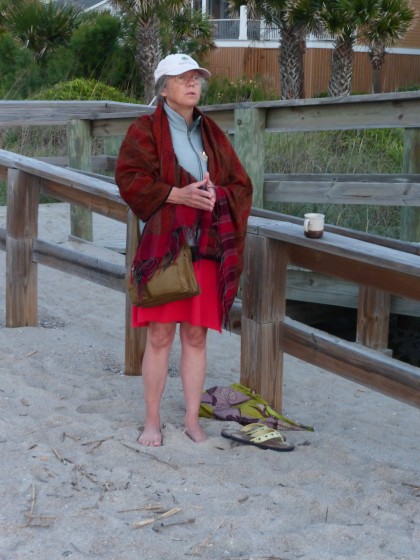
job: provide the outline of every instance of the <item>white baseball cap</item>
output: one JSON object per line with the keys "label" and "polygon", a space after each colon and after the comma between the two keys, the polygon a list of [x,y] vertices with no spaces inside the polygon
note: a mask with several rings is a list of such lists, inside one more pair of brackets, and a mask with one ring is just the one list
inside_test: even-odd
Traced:
{"label": "white baseball cap", "polygon": [[207,69],[199,67],[198,63],[188,55],[184,54],[170,54],[160,61],[154,73],[155,83],[163,76],[176,76],[192,70],[198,71],[203,77],[208,78],[212,75]]}

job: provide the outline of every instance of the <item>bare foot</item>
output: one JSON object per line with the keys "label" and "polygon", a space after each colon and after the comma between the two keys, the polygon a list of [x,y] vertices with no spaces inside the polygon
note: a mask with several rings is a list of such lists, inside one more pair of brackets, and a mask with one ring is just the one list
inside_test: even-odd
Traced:
{"label": "bare foot", "polygon": [[137,440],[138,443],[145,446],[162,446],[162,434],[159,427],[151,426],[146,425],[143,431]]}
{"label": "bare foot", "polygon": [[190,426],[185,428],[185,434],[193,441],[197,443],[201,443],[207,440],[208,436],[207,435],[199,424],[196,425],[192,426]]}

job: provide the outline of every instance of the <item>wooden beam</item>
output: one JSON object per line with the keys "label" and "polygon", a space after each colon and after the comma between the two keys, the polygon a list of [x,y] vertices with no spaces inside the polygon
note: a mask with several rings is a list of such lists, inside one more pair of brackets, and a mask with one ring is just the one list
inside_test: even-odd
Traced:
{"label": "wooden beam", "polygon": [[[342,227],[325,224],[325,231],[339,235],[346,238],[356,239],[377,245],[383,247],[387,247],[402,252],[416,255],[420,255],[420,245],[377,235],[356,230],[349,229]],[[262,209],[258,208],[251,208],[251,222],[255,219],[260,218],[300,225],[303,228],[303,217],[298,217]]]}
{"label": "wooden beam", "polygon": [[389,293],[369,287],[361,286],[359,290],[359,298],[357,322],[357,332],[356,341],[365,346],[377,350],[383,351],[388,349],[388,340],[390,312],[391,297]]}
{"label": "wooden beam", "polygon": [[[83,207],[102,215],[116,220],[125,223],[127,219],[127,207],[117,193],[115,187],[111,187],[107,194],[105,190],[96,191],[88,187],[84,189],[80,185],[78,189],[76,185],[73,189],[54,181],[43,180],[41,184],[41,192],[47,195],[58,199],[64,202],[73,203]],[[83,180],[79,182],[83,185]]]}
{"label": "wooden beam", "polygon": [[7,196],[8,201],[7,210],[6,265],[6,327],[15,327],[38,326],[38,305],[37,266],[33,260],[33,246],[38,234],[38,219],[39,179],[16,169],[10,169],[8,173]]}
{"label": "wooden beam", "polygon": [[420,282],[418,281],[420,274],[419,270],[415,274],[414,269],[410,272],[405,267],[392,269],[392,261],[387,263],[383,260],[383,268],[376,262],[369,263],[361,259],[348,257],[330,253],[324,253],[318,250],[313,250],[295,245],[297,246],[290,247],[290,261],[296,265],[350,281],[386,291],[404,297],[420,300]]}
{"label": "wooden beam", "polygon": [[252,205],[255,207],[263,207],[264,203],[264,195],[263,191],[264,183],[264,163],[265,159],[264,155],[265,151],[264,143],[265,121],[265,110],[261,109],[235,109],[235,136],[234,143],[236,152],[251,179],[254,188]]}
{"label": "wooden beam", "polygon": [[[420,99],[417,91],[417,95],[397,97],[392,94],[370,95],[361,95],[335,98],[335,101],[323,99],[316,100],[296,100],[285,102],[280,106],[264,103],[265,107],[270,108],[267,114],[267,131],[295,132],[300,131],[339,130],[381,128],[399,128],[420,126]],[[258,107],[258,103],[252,105]]]}
{"label": "wooden beam", "polygon": [[[420,127],[418,128],[404,130],[404,148],[403,171],[409,173],[420,173]],[[416,208],[402,208],[401,213],[400,238],[407,241],[417,242],[420,241],[420,209]],[[408,206],[414,206],[412,203]]]}
{"label": "wooden beam", "polygon": [[420,175],[416,174],[407,175],[383,175],[319,174],[266,174],[264,180],[264,202],[280,202],[337,204],[403,206],[420,206]]}
{"label": "wooden beam", "polygon": [[314,365],[328,370],[345,378],[417,407],[420,407],[420,378],[419,369],[389,357],[382,353],[368,349],[356,343],[349,342],[286,318],[283,324],[280,341],[281,349],[285,352]]}
{"label": "wooden beam", "polygon": [[[142,363],[146,344],[147,332],[147,328],[132,328],[132,307],[130,299],[126,291],[125,331],[125,374],[131,376],[142,375]],[[127,279],[131,273],[131,267],[136,252],[140,237],[139,225],[138,220],[134,213],[130,210],[128,214],[127,232],[125,276]]]}
{"label": "wooden beam", "polygon": [[[90,121],[84,120],[72,120],[68,121],[67,130],[67,139],[69,159],[69,166],[81,170],[91,171],[92,167],[91,160],[92,145]],[[92,212],[76,204],[72,204],[70,209],[71,231],[72,236],[91,241],[93,240],[93,227]]]}
{"label": "wooden beam", "polygon": [[[242,284],[243,311],[241,325],[241,383],[253,389],[269,402],[276,410],[281,411],[282,405],[282,396],[283,356],[278,345],[281,324],[284,319],[286,302],[285,295],[287,264],[286,246],[264,237],[256,235],[248,234],[245,253],[245,265]],[[277,289],[267,289],[277,284]]]}
{"label": "wooden beam", "polygon": [[34,243],[33,262],[47,266],[66,273],[95,283],[120,292],[125,292],[125,284],[124,286],[125,272],[124,267],[86,254],[38,239]]}

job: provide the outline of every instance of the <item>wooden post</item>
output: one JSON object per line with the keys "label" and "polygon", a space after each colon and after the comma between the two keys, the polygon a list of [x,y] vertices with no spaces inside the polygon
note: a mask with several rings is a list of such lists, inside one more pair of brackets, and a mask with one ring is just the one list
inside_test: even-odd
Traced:
{"label": "wooden post", "polygon": [[[420,174],[420,128],[412,128],[404,130],[404,148],[403,173],[416,174]],[[403,207],[401,211],[400,239],[407,241],[416,242],[420,241],[420,208],[416,207]]]}
{"label": "wooden post", "polygon": [[15,327],[38,326],[37,264],[33,262],[33,246],[38,234],[38,210],[40,189],[39,184],[39,178],[15,169],[8,169],[8,184],[6,240],[6,327]]}
{"label": "wooden post", "polygon": [[356,341],[363,345],[376,350],[383,351],[388,350],[389,323],[391,298],[389,293],[369,287],[361,286],[359,289],[359,300],[357,326],[357,336]]}
{"label": "wooden post", "polygon": [[253,207],[264,208],[264,203],[263,195],[264,177],[265,153],[264,140],[266,113],[263,109],[250,108],[248,109],[235,109],[235,150],[251,179],[254,187],[253,200]]}
{"label": "wooden post", "polygon": [[[133,376],[142,374],[142,364],[145,348],[147,332],[147,328],[133,328],[131,325],[131,318],[132,308],[130,298],[126,294],[126,309],[125,332],[125,374]],[[127,223],[127,239],[126,262],[126,278],[130,274],[132,262],[135,255],[140,237],[138,219],[131,210],[128,210]]]}
{"label": "wooden post", "polygon": [[[92,148],[91,129],[91,122],[88,120],[69,120],[67,127],[67,137],[69,160],[70,167],[84,171],[91,171],[91,152]],[[85,208],[72,204],[71,207],[71,235],[89,241],[93,241],[93,224],[91,211]]]}
{"label": "wooden post", "polygon": [[111,156],[118,156],[119,150],[124,136],[120,135],[110,136],[103,136],[104,148],[104,154]]}
{"label": "wooden post", "polygon": [[243,277],[243,303],[241,333],[241,383],[259,393],[272,407],[281,413],[282,405],[283,363],[283,352],[281,346],[281,328],[285,318],[286,296],[287,252],[286,246],[277,241],[253,234],[248,234],[245,253],[245,267]]}

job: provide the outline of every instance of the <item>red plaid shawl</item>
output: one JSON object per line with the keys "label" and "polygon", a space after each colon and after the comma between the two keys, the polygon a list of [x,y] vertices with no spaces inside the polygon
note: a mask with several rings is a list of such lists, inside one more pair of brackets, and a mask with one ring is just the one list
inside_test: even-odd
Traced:
{"label": "red plaid shawl", "polygon": [[186,237],[201,234],[197,242],[199,257],[220,259],[219,291],[223,309],[223,320],[225,327],[228,322],[228,314],[234,300],[243,266],[243,253],[247,223],[252,201],[252,184],[225,134],[211,119],[195,109],[194,119],[201,114],[203,146],[208,158],[208,167],[211,179],[217,187],[217,202],[213,213],[202,211],[185,206],[165,203],[172,186],[183,187],[195,181],[178,163],[173,149],[168,120],[161,104],[157,106],[155,113],[138,118],[130,127],[120,149],[115,176],[121,195],[136,215],[146,223],[133,265],[139,285],[146,283],[161,262],[171,262],[177,255]]}

